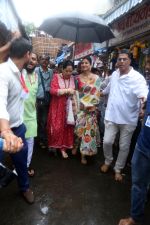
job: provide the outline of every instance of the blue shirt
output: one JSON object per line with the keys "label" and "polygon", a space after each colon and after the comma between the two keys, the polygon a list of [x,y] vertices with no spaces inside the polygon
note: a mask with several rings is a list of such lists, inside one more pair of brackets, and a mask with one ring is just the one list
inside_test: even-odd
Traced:
{"label": "blue shirt", "polygon": [[145,110],[144,124],[142,128],[139,136],[137,142],[139,148],[141,152],[149,158],[150,158],[150,127],[146,126],[145,124],[148,117],[149,115],[150,117],[150,91],[149,91],[147,99],[146,112]]}
{"label": "blue shirt", "polygon": [[45,91],[48,91],[49,93],[50,89],[50,83],[52,79],[53,75],[53,71],[52,70],[48,68],[49,69],[45,72],[46,71],[43,71],[42,67],[38,67],[38,69],[37,67],[35,71],[38,75],[38,87],[37,94],[37,98],[42,99],[40,98],[44,98],[44,92],[41,80],[40,72],[40,70],[43,78],[45,89]]}

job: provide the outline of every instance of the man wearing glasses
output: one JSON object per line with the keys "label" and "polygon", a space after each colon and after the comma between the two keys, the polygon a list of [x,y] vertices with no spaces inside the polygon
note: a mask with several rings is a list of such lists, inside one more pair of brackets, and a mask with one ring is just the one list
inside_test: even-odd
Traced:
{"label": "man wearing glasses", "polygon": [[105,162],[101,167],[102,172],[106,173],[109,169],[113,160],[112,146],[114,142],[116,136],[118,132],[120,133],[119,142],[119,151],[117,159],[115,165],[114,169],[115,175],[115,181],[122,181],[123,177],[121,172],[125,165],[129,151],[130,144],[133,133],[137,125],[138,117],[142,113],[143,105],[147,97],[148,92],[148,88],[145,80],[143,76],[138,72],[133,69],[130,65],[131,61],[129,51],[125,49],[120,51],[118,56],[117,63],[118,69],[113,72],[110,82],[106,88],[103,91],[101,95],[109,94],[108,102],[105,115],[105,130],[103,146]]}

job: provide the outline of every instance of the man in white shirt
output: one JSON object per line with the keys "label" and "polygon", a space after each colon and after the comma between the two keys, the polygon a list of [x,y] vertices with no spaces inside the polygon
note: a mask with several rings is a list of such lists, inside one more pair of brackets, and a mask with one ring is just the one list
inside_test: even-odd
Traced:
{"label": "man in white shirt", "polygon": [[137,124],[138,119],[140,111],[145,100],[147,98],[148,90],[144,77],[130,66],[131,61],[129,51],[124,49],[119,53],[117,62],[118,68],[112,75],[110,82],[101,95],[109,94],[108,102],[105,115],[105,130],[103,147],[104,151],[105,162],[101,167],[101,171],[105,173],[108,171],[113,160],[112,147],[117,133],[120,132],[119,145],[119,151],[117,159],[115,165],[114,169],[115,173],[115,180],[120,181],[122,180],[121,170],[124,168],[129,151],[129,148],[132,136]]}
{"label": "man in white shirt", "polygon": [[28,203],[33,203],[34,199],[33,192],[29,188],[29,183],[27,167],[27,154],[28,150],[26,141],[25,136],[26,129],[23,123],[23,104],[24,100],[28,95],[28,90],[26,86],[22,75],[22,71],[23,67],[27,64],[30,58],[30,54],[32,49],[30,42],[23,38],[18,38],[12,42],[10,49],[10,57],[7,62],[0,64],[0,123],[0,127],[1,135],[6,141],[7,146],[11,149],[16,145],[17,137],[21,138],[23,142],[23,146],[21,151],[11,155],[12,160],[18,175],[18,184],[21,192],[23,196]]}

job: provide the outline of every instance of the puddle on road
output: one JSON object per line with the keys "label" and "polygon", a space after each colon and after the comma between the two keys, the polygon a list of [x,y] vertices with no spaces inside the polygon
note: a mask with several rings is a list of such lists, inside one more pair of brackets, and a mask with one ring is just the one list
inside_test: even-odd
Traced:
{"label": "puddle on road", "polygon": [[40,210],[42,213],[42,214],[46,215],[48,213],[49,209],[47,206],[40,206]]}
{"label": "puddle on road", "polygon": [[40,211],[43,215],[47,215],[51,207],[51,203],[52,205],[53,200],[49,195],[45,194],[41,196],[40,201]]}

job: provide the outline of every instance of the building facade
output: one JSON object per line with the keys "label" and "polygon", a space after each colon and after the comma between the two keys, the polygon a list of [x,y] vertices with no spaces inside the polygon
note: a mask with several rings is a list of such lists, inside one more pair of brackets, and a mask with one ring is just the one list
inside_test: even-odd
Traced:
{"label": "building facade", "polygon": [[33,36],[31,38],[33,47],[33,51],[37,53],[39,56],[43,54],[47,54],[50,55],[51,58],[54,59],[57,57],[57,54],[62,46],[70,43],[71,42],[66,40],[55,38],[54,38],[51,36],[41,32],[41,34],[38,30],[38,32],[35,32]]}
{"label": "building facade", "polygon": [[[110,61],[117,52],[118,51],[123,48],[129,49],[131,53],[132,57],[132,64],[135,69],[141,72],[145,71],[144,70],[144,66],[148,57],[150,57],[150,1],[148,0],[122,0],[118,1],[114,1],[114,7],[103,16],[106,22],[111,28],[115,35],[115,38],[111,39],[107,44],[108,49],[112,52],[111,56],[110,57]],[[103,43],[104,46],[106,46],[106,43]]]}

